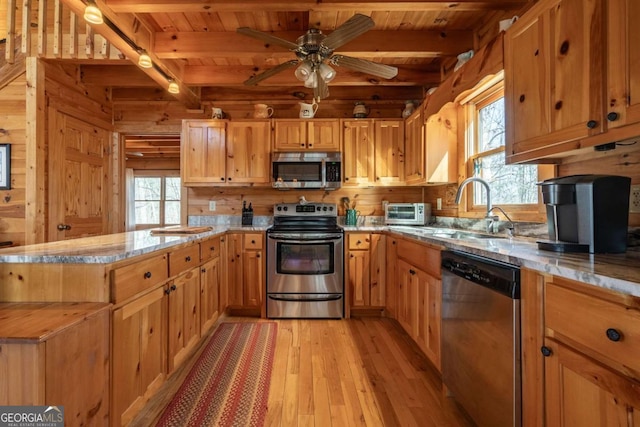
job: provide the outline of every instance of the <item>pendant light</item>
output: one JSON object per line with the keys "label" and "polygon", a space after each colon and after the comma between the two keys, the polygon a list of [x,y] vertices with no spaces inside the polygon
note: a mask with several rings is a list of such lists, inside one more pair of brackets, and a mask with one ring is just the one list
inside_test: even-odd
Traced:
{"label": "pendant light", "polygon": [[104,19],[102,13],[96,4],[93,0],[89,0],[84,12],[83,16],[85,21],[90,23],[98,25],[104,23]]}
{"label": "pendant light", "polygon": [[138,61],[138,65],[142,68],[148,69],[153,67],[153,63],[149,55],[144,50],[140,50],[140,55]]}
{"label": "pendant light", "polygon": [[180,91],[179,86],[175,81],[171,80],[170,80],[168,88],[168,92],[174,94],[178,94]]}

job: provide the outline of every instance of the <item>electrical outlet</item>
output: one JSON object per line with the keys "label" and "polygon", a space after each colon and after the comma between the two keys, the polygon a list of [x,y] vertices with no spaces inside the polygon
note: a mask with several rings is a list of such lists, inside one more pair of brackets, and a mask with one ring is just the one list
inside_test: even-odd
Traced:
{"label": "electrical outlet", "polygon": [[632,185],[631,188],[629,205],[630,207],[629,211],[632,213],[640,213],[640,185]]}
{"label": "electrical outlet", "polygon": [[437,198],[436,201],[436,209],[438,210],[442,210],[442,198]]}
{"label": "electrical outlet", "polygon": [[216,201],[209,201],[209,211],[215,211],[216,209]]}

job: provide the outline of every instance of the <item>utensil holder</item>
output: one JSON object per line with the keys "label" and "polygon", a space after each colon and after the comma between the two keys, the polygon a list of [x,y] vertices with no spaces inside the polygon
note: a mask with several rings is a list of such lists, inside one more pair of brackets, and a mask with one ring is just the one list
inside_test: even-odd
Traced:
{"label": "utensil holder", "polygon": [[253,212],[243,212],[242,215],[242,225],[245,226],[251,226],[253,223]]}

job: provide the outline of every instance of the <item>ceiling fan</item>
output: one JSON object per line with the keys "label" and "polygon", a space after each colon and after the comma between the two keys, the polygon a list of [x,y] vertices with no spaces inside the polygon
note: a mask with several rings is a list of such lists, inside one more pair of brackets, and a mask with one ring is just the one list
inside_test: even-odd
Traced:
{"label": "ceiling fan", "polygon": [[395,77],[399,70],[395,67],[333,53],[335,50],[372,28],[376,24],[368,15],[356,14],[328,35],[323,34],[319,29],[311,28],[294,43],[264,32],[245,27],[238,28],[236,32],[284,47],[294,52],[297,58],[286,62],[252,77],[244,82],[245,85],[254,85],[282,71],[298,65],[295,74],[298,79],[304,82],[305,87],[314,88],[314,99],[322,99],[329,96],[328,84],[336,75],[335,70],[329,65],[342,66],[357,71],[388,79]]}

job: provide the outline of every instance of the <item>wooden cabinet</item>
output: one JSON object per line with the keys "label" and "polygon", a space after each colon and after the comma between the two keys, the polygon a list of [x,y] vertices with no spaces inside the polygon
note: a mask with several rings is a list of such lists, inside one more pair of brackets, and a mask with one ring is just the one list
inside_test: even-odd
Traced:
{"label": "wooden cabinet", "polygon": [[537,3],[505,32],[504,41],[506,143],[505,151],[507,163],[522,162],[560,154],[580,147],[580,139],[603,132],[605,119],[603,112],[604,74],[605,66],[604,33],[605,13],[603,0],[595,0],[586,3],[582,0],[545,0]]}
{"label": "wooden cabinet", "polygon": [[183,184],[187,186],[207,185],[248,184],[268,184],[270,180],[270,140],[271,130],[269,120],[256,120],[231,122],[216,120],[185,120],[182,125],[181,146],[181,172]]}
{"label": "wooden cabinet", "polygon": [[[109,378],[110,368],[109,347],[110,337],[109,318],[110,314],[109,305],[104,303],[0,303],[0,317],[3,326],[0,338],[0,405],[5,406],[59,405],[64,407],[64,426],[109,425]],[[3,419],[4,425],[36,425],[41,423],[11,422]]]}
{"label": "wooden cabinet", "polygon": [[392,236],[386,236],[386,255],[385,286],[386,294],[385,298],[386,302],[385,307],[385,315],[391,318],[397,318],[398,291],[397,258],[397,239]]}
{"label": "wooden cabinet", "polygon": [[418,108],[405,122],[405,145],[404,168],[405,181],[408,185],[417,184],[421,184],[425,182],[425,155],[424,132],[424,126],[422,113],[422,109]]}
{"label": "wooden cabinet", "polygon": [[112,347],[111,416],[113,425],[127,425],[158,389],[165,379],[167,355],[166,349],[167,337],[167,301],[164,287],[160,286],[152,291],[113,311],[112,319],[113,343]]}
{"label": "wooden cabinet", "polygon": [[368,186],[383,185],[404,185],[404,122],[400,120],[342,120],[342,127],[344,178],[344,185],[364,185]]}
{"label": "wooden cabinet", "polygon": [[229,299],[229,305],[233,308],[261,309],[263,304],[263,294],[265,290],[265,277],[264,236],[260,233],[233,233],[226,236],[227,241],[228,261],[227,280]]}
{"label": "wooden cabinet", "polygon": [[640,46],[640,3],[635,0],[610,0],[606,3],[608,8],[607,37],[607,91],[605,111],[609,129],[636,123],[640,123],[640,50],[636,47]]}
{"label": "wooden cabinet", "polygon": [[273,121],[275,129],[274,136],[274,151],[327,151],[331,152],[340,151],[340,128],[338,119],[278,119]]}
{"label": "wooden cabinet", "polygon": [[544,288],[544,309],[545,339],[542,351],[544,358],[544,397],[547,425],[566,426],[570,425],[593,426],[625,425],[640,426],[640,395],[638,391],[640,375],[640,362],[637,357],[640,351],[640,308],[626,296],[564,279],[554,277],[546,281]]}
{"label": "wooden cabinet", "polygon": [[397,264],[397,291],[396,295],[397,301],[397,310],[396,319],[410,337],[414,337],[414,324],[415,324],[413,312],[414,306],[412,303],[413,296],[411,291],[417,289],[415,286],[411,284],[413,275],[415,275],[415,271],[410,264],[402,259],[398,259]]}
{"label": "wooden cabinet", "polygon": [[346,268],[351,307],[373,307],[380,308],[385,306],[386,298],[386,291],[385,287],[386,279],[386,251],[385,236],[381,234],[357,233],[349,233],[347,237],[347,259]]}
{"label": "wooden cabinet", "polygon": [[172,373],[185,359],[198,342],[200,337],[200,273],[199,268],[194,268],[182,274],[165,287],[168,297],[168,374]]}
{"label": "wooden cabinet", "polygon": [[426,159],[424,184],[453,183],[457,182],[457,151],[458,132],[457,128],[459,109],[454,103],[449,103],[444,105],[439,112],[426,119],[425,126],[425,135],[424,135]]}
{"label": "wooden cabinet", "polygon": [[220,245],[220,237],[216,237],[200,243],[201,259],[203,263],[200,269],[200,329],[202,337],[213,326],[219,317],[220,309],[220,299],[219,295],[222,276],[222,271],[220,259],[221,248]]}

